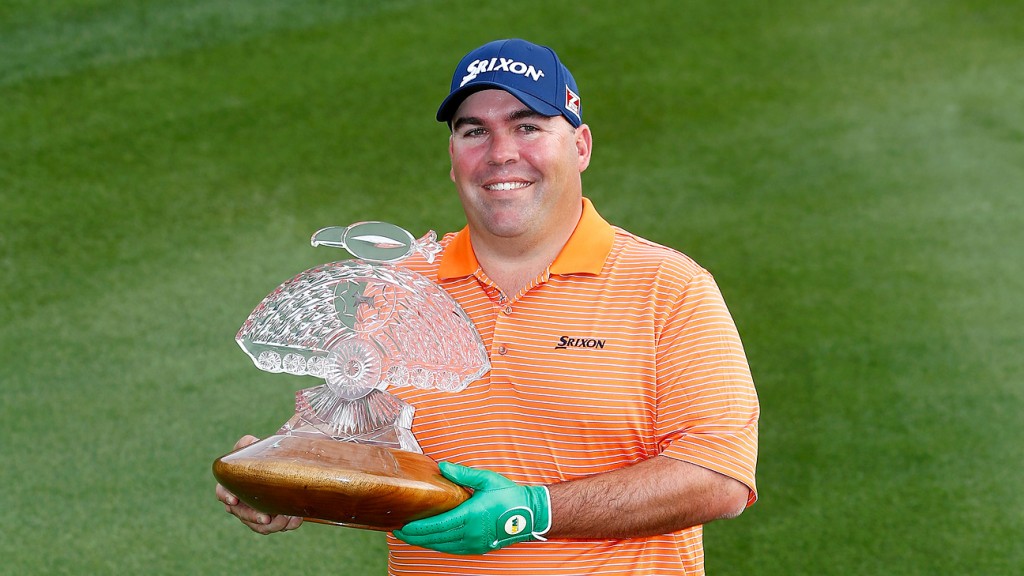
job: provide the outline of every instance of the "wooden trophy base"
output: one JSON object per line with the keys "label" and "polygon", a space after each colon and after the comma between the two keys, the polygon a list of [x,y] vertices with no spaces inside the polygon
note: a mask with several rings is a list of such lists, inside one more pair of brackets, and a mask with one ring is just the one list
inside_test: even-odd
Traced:
{"label": "wooden trophy base", "polygon": [[468,499],[470,492],[442,477],[436,462],[422,454],[389,448],[321,438],[284,435],[274,435],[218,458],[213,465],[213,473],[221,484],[249,506],[266,513],[300,516],[310,520],[359,528],[388,531],[400,528],[410,521],[431,516],[451,509]]}

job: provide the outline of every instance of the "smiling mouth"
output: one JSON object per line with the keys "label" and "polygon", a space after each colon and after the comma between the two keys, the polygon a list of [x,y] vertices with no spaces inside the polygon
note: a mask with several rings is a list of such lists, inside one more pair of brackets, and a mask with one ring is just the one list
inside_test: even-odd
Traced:
{"label": "smiling mouth", "polygon": [[484,185],[484,188],[493,191],[508,191],[520,189],[530,186],[531,182],[502,182]]}

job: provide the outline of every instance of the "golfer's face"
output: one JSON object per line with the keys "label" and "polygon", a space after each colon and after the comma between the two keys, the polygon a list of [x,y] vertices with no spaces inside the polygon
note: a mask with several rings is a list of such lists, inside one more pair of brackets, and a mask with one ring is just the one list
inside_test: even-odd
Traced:
{"label": "golfer's face", "polygon": [[575,226],[580,207],[581,188],[580,173],[588,166],[590,155],[590,132],[586,124],[576,129],[561,116],[547,117],[535,113],[512,95],[502,90],[485,90],[471,95],[464,100],[452,118],[453,134],[450,142],[451,176],[456,185],[472,230],[477,234],[485,233],[497,237],[539,241],[565,226]]}

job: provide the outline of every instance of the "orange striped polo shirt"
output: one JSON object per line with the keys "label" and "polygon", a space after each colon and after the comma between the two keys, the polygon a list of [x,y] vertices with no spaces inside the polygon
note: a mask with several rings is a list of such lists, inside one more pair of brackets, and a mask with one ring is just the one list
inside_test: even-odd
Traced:
{"label": "orange striped polo shirt", "polygon": [[[560,254],[544,273],[518,295],[502,294],[481,269],[472,250],[468,229],[443,237],[443,257],[431,265],[418,258],[403,263],[440,284],[469,314],[489,351],[492,371],[458,394],[402,387],[391,390],[416,408],[412,429],[426,454],[436,459],[493,470],[523,484],[551,484],[613,470],[661,454],[706,467],[741,481],[750,488],[749,505],[756,499],[754,476],[757,448],[758,401],[737,330],[711,274],[684,255],[609,225],[585,198],[582,219]],[[480,556],[453,556],[408,545],[388,535],[390,575],[503,574],[616,574],[703,574],[702,529],[698,526],[675,533],[629,540],[555,540],[521,543]]]}

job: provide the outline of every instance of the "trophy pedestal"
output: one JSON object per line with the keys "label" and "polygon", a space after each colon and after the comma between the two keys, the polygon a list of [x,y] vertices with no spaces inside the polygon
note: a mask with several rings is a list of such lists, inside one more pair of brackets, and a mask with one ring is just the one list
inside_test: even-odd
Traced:
{"label": "trophy pedestal", "polygon": [[329,439],[278,434],[241,448],[217,459],[213,465],[213,473],[221,484],[249,506],[266,513],[300,516],[313,521],[367,529],[388,531],[400,528],[410,521],[435,515],[453,508],[467,499],[470,494],[467,490],[445,479],[432,459],[421,454],[379,446],[366,445]]}

